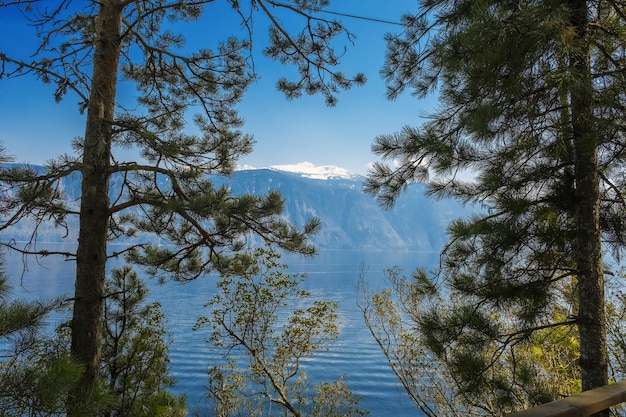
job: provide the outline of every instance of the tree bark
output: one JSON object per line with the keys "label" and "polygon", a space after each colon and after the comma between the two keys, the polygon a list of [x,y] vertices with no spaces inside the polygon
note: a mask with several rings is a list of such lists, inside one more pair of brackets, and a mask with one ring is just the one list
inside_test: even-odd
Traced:
{"label": "tree bark", "polygon": [[120,52],[120,37],[122,8],[117,0],[103,0],[99,4],[96,26],[96,38],[90,96],[88,105],[82,164],[82,189],[77,256],[74,306],[72,322],[71,353],[85,368],[82,380],[75,393],[75,399],[82,403],[97,385],[99,377],[101,346],[102,319],[107,252],[107,229],[109,218],[109,184],[112,132],[112,123],[115,111],[116,92]]}
{"label": "tree bark", "polygon": [[588,23],[588,6],[586,1],[569,1],[571,13],[571,23],[577,34],[570,60],[573,80],[571,94],[573,140],[575,152],[575,169],[577,208],[577,240],[576,245],[577,259],[579,304],[578,309],[578,323],[580,338],[580,360],[582,383],[582,389],[587,390],[606,385],[608,380],[603,268],[600,222],[600,203],[598,146],[600,141],[594,128],[593,93],[589,44],[587,37]]}

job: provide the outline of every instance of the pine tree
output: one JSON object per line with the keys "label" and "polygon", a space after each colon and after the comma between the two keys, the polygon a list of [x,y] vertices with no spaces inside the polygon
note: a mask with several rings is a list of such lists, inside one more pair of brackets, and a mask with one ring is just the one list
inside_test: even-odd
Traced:
{"label": "pine tree", "polygon": [[107,415],[113,417],[136,416],[157,416],[182,417],[186,416],[185,395],[175,395],[168,391],[174,384],[174,379],[169,376],[169,345],[166,339],[165,319],[158,302],[148,303],[148,289],[131,267],[113,268],[111,278],[107,280],[106,287],[107,297],[105,302],[102,364],[103,378],[109,392],[118,400]]}
{"label": "pine tree", "polygon": [[[320,92],[332,106],[337,91],[365,82],[361,74],[350,79],[335,69],[339,62],[332,45],[339,35],[351,36],[340,23],[322,18],[318,13],[329,1],[287,1],[257,0],[246,3],[230,0],[218,13],[234,12],[248,30],[243,37],[227,37],[214,48],[207,47],[187,54],[183,38],[168,23],[197,21],[205,10],[217,4],[212,0],[189,2],[160,0],[132,2],[119,0],[43,3],[17,0],[0,4],[19,7],[26,18],[37,27],[41,40],[39,48],[16,58],[0,51],[1,73],[4,79],[29,74],[56,85],[56,99],[61,100],[70,92],[78,97],[81,110],[86,112],[85,136],[75,143],[79,157],[65,155],[51,162],[43,175],[27,169],[7,170],[0,179],[20,189],[6,206],[13,211],[1,228],[5,229],[27,216],[39,221],[50,219],[63,226],[67,216],[79,216],[79,238],[77,251],[62,254],[76,260],[76,279],[72,327],[72,354],[86,368],[76,399],[88,397],[98,384],[106,261],[109,256],[129,255],[130,260],[178,279],[192,279],[212,268],[227,269],[230,255],[245,246],[247,234],[252,233],[287,250],[308,254],[314,251],[307,238],[320,226],[315,219],[299,230],[280,219],[283,201],[276,191],[263,196],[232,196],[227,187],[213,187],[206,174],[231,174],[237,158],[251,151],[253,139],[239,130],[242,123],[234,108],[255,77],[252,53],[252,26],[256,15],[270,20],[269,46],[263,52],[270,58],[297,68],[299,79],[281,79],[278,86],[289,97]],[[59,203],[59,179],[78,171],[83,185],[79,210],[72,210]],[[140,232],[156,235],[167,245],[138,244],[120,253],[107,253],[108,242],[120,236],[133,236]],[[117,94],[119,79],[136,92],[137,103],[118,102]],[[281,15],[293,14],[303,26],[295,33],[281,26]],[[132,162],[120,159],[115,151],[120,148],[136,150],[143,158]],[[111,177],[122,178],[122,192],[111,196]],[[187,133],[186,121],[192,119],[198,134]],[[34,252],[31,245],[18,250]]]}
{"label": "pine tree", "polygon": [[[502,382],[493,374],[497,357],[529,342],[547,327],[574,326],[580,338],[580,368],[583,391],[607,384],[607,353],[604,305],[604,247],[617,256],[624,246],[623,113],[625,11],[621,2],[556,1],[552,2],[426,1],[421,8],[421,15],[405,17],[406,31],[403,36],[388,36],[389,51],[383,72],[392,98],[411,87],[420,98],[436,90],[440,105],[419,128],[407,127],[398,134],[378,136],[372,149],[384,159],[399,164],[393,168],[379,162],[368,175],[366,190],[389,207],[411,181],[427,182],[429,194],[436,198],[451,197],[479,206],[476,216],[455,222],[449,226],[450,242],[442,253],[441,266],[433,278],[446,287],[445,298],[456,300],[445,310],[435,308],[419,311],[419,332],[430,352],[450,365],[465,393],[476,393]],[[437,292],[423,272],[417,274],[416,284],[426,295]],[[517,383],[514,377],[501,387],[503,393]]]}
{"label": "pine tree", "polygon": [[[62,300],[28,300],[12,299],[8,278],[4,270],[0,270],[0,348],[2,353],[0,363],[0,416],[46,415],[64,415],[68,395],[80,378],[82,370],[80,365],[72,361],[68,351],[58,344],[52,336],[46,333],[45,322],[50,313],[60,308]],[[4,265],[4,256],[0,261]]]}

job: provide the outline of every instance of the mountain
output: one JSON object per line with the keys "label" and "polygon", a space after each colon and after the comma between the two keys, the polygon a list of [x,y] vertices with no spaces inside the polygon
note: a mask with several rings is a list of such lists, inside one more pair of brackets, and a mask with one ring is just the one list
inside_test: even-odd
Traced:
{"label": "mountain", "polygon": [[[322,230],[312,238],[313,242],[319,249],[364,250],[394,250],[439,251],[446,241],[445,229],[450,221],[470,211],[451,200],[434,201],[423,194],[423,186],[417,184],[409,186],[407,190],[398,200],[393,210],[383,210],[373,198],[362,193],[361,189],[364,178],[337,167],[316,167],[310,164],[276,166],[262,169],[247,169],[235,171],[231,178],[215,177],[217,183],[227,182],[235,195],[245,193],[265,193],[271,189],[279,189],[285,201],[284,217],[297,226],[301,226],[312,217],[321,218]],[[39,241],[60,242],[75,242],[77,237],[76,222],[70,223],[69,231],[57,230],[53,224],[43,222],[37,234]],[[80,186],[80,176],[72,175],[62,181],[61,187],[66,194],[69,206],[77,208]],[[0,235],[3,239],[28,240],[34,229],[34,224],[22,224]],[[112,189],[118,182],[119,178],[112,177]]]}
{"label": "mountain", "polygon": [[278,165],[270,166],[269,169],[299,174],[304,177],[308,178],[329,180],[327,179],[355,179],[359,176],[343,168],[331,165],[317,166],[309,162],[303,162],[298,164],[288,165]]}
{"label": "mountain", "polygon": [[467,210],[452,201],[434,201],[424,196],[422,185],[412,185],[399,199],[393,210],[387,211],[381,208],[372,197],[364,194],[361,190],[364,178],[359,176],[341,176],[319,179],[297,172],[278,171],[274,168],[240,171],[236,172],[230,187],[234,193],[263,193],[271,189],[279,189],[285,201],[284,216],[299,227],[312,217],[321,218],[322,229],[312,240],[321,249],[388,250],[439,250],[446,241],[445,231],[448,223]]}

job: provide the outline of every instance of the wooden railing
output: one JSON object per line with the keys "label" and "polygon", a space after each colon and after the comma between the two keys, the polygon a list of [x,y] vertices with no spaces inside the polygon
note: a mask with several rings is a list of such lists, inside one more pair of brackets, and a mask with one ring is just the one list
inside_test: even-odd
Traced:
{"label": "wooden railing", "polygon": [[507,417],[585,417],[616,405],[626,401],[626,380],[606,386],[580,393],[580,394],[534,407],[521,412],[511,414]]}

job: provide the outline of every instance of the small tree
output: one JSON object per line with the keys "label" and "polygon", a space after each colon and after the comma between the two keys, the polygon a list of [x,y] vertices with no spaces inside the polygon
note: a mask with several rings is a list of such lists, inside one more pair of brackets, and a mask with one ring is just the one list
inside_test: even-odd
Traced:
{"label": "small tree", "polygon": [[278,263],[279,255],[272,250],[257,249],[252,255],[240,255],[233,273],[225,274],[217,284],[218,292],[207,304],[212,314],[199,320],[195,328],[207,326],[211,328],[210,346],[221,349],[223,363],[209,368],[209,396],[214,406],[215,415],[222,417],[231,416],[289,415],[294,416],[359,416],[367,414],[358,408],[359,399],[354,397],[342,379],[312,387],[301,367],[301,361],[327,346],[338,334],[336,322],[336,304],[332,302],[315,301],[307,307],[297,307],[311,295],[299,287],[305,276],[284,274],[286,266]]}
{"label": "small tree", "polygon": [[0,270],[0,416],[49,415],[64,415],[70,392],[79,380],[83,371],[82,367],[70,359],[68,350],[58,343],[46,332],[44,319],[52,312],[60,308],[61,300],[36,301],[10,300],[10,288],[4,271]]}
{"label": "small tree", "polygon": [[[465,319],[457,311],[463,300],[455,294],[443,293],[430,283],[424,271],[417,271],[407,277],[398,267],[385,271],[390,287],[372,294],[361,273],[358,302],[368,328],[387,359],[391,368],[409,397],[426,416],[500,416],[515,410],[547,402],[577,393],[581,387],[580,372],[577,364],[580,348],[577,334],[573,326],[549,326],[535,331],[527,338],[522,338],[503,351],[485,335],[495,328],[503,329],[510,334],[520,336],[514,326],[514,316],[505,312],[493,312],[481,324],[476,317],[472,325],[483,328],[484,334],[478,331],[454,337],[455,326],[446,329],[436,328],[431,335],[421,330],[424,322],[437,316],[445,320],[460,322]],[[568,320],[567,307],[555,307],[553,320],[559,324]],[[447,339],[447,343],[434,348],[433,340]]]}
{"label": "small tree", "polygon": [[129,266],[112,270],[112,278],[107,281],[107,298],[105,302],[102,363],[103,379],[110,393],[114,395],[117,401],[109,416],[115,417],[136,416],[177,416],[184,417],[186,412],[184,396],[176,396],[166,390],[174,385],[174,381],[168,374],[169,362],[168,358],[169,346],[165,339],[166,335],[164,318],[158,302],[147,303],[148,290],[136,273]]}

